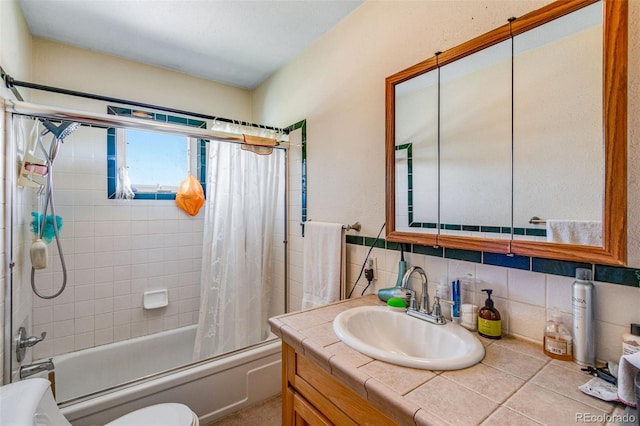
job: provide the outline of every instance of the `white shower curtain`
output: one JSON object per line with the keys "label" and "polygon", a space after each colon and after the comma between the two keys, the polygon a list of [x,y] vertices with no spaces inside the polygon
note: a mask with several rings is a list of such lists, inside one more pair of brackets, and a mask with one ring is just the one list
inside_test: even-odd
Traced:
{"label": "white shower curtain", "polygon": [[207,195],[205,210],[201,280],[201,297],[199,319],[194,350],[194,359],[198,360],[244,347],[265,339],[268,335],[268,308],[271,296],[270,287],[274,229],[277,209],[278,192],[283,171],[283,152],[276,150],[270,155],[264,156],[242,150],[240,145],[228,143],[211,144],[208,158]]}

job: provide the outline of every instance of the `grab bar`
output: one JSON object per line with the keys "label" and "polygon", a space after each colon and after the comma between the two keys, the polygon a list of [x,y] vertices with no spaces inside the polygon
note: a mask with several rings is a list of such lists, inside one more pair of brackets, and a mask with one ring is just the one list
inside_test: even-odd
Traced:
{"label": "grab bar", "polygon": [[[347,231],[352,230],[359,232],[361,231],[361,224],[358,222],[356,222],[352,224],[346,224],[342,226],[343,229]],[[305,222],[300,222],[300,226],[304,226]],[[309,222],[312,220],[310,219],[306,221]]]}

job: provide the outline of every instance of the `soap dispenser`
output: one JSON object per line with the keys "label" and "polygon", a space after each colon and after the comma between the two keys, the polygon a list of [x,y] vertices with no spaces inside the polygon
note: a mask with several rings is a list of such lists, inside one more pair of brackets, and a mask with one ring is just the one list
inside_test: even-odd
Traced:
{"label": "soap dispenser", "polygon": [[492,339],[501,339],[501,317],[499,311],[494,306],[493,300],[491,299],[492,289],[483,289],[482,291],[487,293],[487,298],[485,301],[485,306],[481,308],[478,314],[478,332],[481,336]]}

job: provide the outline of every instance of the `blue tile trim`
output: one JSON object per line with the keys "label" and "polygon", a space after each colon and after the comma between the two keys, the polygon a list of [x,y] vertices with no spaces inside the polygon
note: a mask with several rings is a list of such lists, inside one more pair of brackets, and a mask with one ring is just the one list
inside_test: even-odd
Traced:
{"label": "blue tile trim", "polygon": [[476,263],[482,263],[482,252],[469,250],[457,249],[445,248],[444,253],[444,258],[466,261]]}
{"label": "blue tile trim", "polygon": [[[538,258],[531,258],[524,256],[509,256],[502,254],[466,250],[437,248],[415,244],[405,244],[406,251],[414,253],[449,259],[461,260],[490,265],[525,270],[553,275],[575,277],[575,268],[585,268],[595,270],[594,281],[616,284],[640,288],[640,269],[557,260]],[[375,239],[361,236],[347,235],[347,244],[370,246]],[[392,250],[399,250],[400,243],[388,242],[379,238],[376,247]]]}
{"label": "blue tile trim", "polygon": [[290,133],[298,129],[301,129],[301,201],[302,204],[301,209],[301,234],[304,238],[304,224],[307,220],[307,154],[306,150],[307,138],[307,129],[306,118],[285,128],[285,132]]}
{"label": "blue tile trim", "polygon": [[636,269],[623,267],[616,267],[605,265],[595,265],[595,280],[598,281],[619,284],[634,287],[640,287],[640,269]]}
{"label": "blue tile trim", "polygon": [[422,246],[424,245],[413,244],[411,251],[413,253],[427,255],[437,257],[444,257],[444,250],[442,247]]}
{"label": "blue tile trim", "polygon": [[[202,120],[170,116],[163,114],[144,111],[136,111],[131,109],[112,106],[107,106],[107,114],[148,119],[155,121],[166,122],[201,128],[206,128],[206,122]],[[115,199],[117,185],[116,128],[107,128],[107,195],[109,199]],[[196,175],[200,182],[206,195],[206,140],[200,139],[198,142],[199,149],[198,156],[198,168]],[[135,193],[134,199],[155,200],[175,200],[177,194],[173,193]],[[144,118],[133,113],[141,113],[146,115]]]}
{"label": "blue tile trim", "polygon": [[531,258],[526,256],[510,256],[503,254],[491,253],[487,252],[483,252],[483,264],[505,267],[524,270],[530,270],[531,266]]}
{"label": "blue tile trim", "polygon": [[532,264],[531,271],[571,277],[575,277],[575,272],[576,268],[583,268],[592,269],[592,264],[578,262],[574,262],[550,259],[538,258],[533,257],[532,260]]}

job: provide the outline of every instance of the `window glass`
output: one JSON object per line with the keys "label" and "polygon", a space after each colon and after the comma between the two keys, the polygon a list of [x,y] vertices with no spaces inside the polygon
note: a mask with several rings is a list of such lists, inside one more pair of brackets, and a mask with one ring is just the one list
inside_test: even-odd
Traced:
{"label": "window glass", "polygon": [[[126,170],[134,195],[134,199],[174,199],[180,183],[190,174],[198,178],[203,187],[206,174],[206,144],[204,140],[177,135],[134,129],[113,128],[108,130],[107,151],[107,166],[108,176],[107,189],[109,198],[116,198],[116,190],[118,186],[119,171]],[[206,128],[206,122],[202,121],[145,112],[143,117],[153,120],[202,128]],[[119,107],[108,107],[108,113],[116,115],[142,117],[141,112]]]}
{"label": "window glass", "polygon": [[180,136],[130,129],[125,131],[126,139],[126,166],[132,187],[149,193],[155,189],[160,192],[175,192],[181,181],[185,179],[186,175],[189,171],[188,151],[189,138]]}

